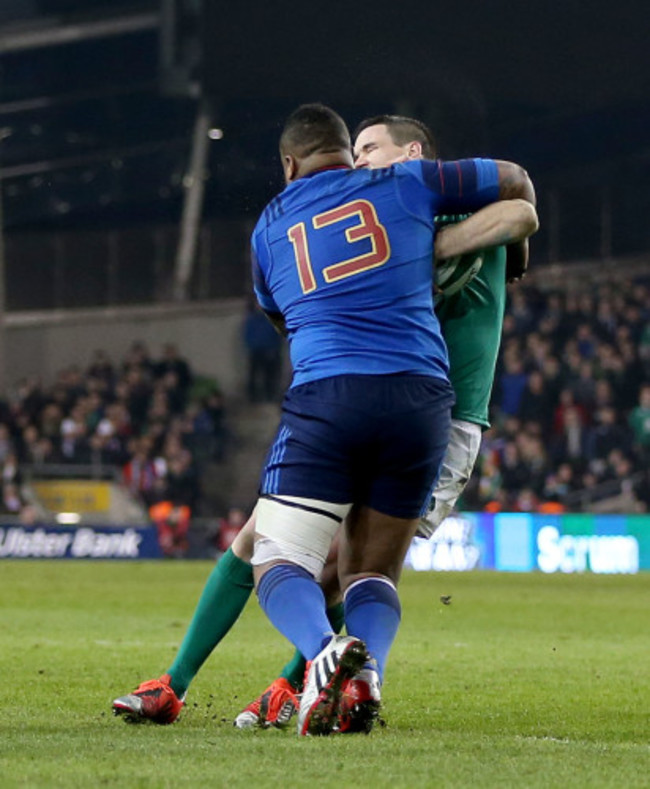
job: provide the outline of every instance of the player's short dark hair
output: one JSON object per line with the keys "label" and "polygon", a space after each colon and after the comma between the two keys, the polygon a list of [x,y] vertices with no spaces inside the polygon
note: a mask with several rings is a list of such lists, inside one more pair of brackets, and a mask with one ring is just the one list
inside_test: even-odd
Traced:
{"label": "player's short dark hair", "polygon": [[348,129],[344,121],[339,114],[327,106],[317,103],[302,105],[292,112],[286,121],[280,139],[280,151],[282,155],[290,154],[302,159],[314,153],[328,153],[344,150],[351,150],[351,141]]}
{"label": "player's short dark hair", "polygon": [[385,114],[375,116],[364,120],[358,125],[354,133],[355,140],[365,128],[377,125],[386,125],[391,138],[396,145],[405,145],[413,141],[421,142],[423,158],[432,159],[437,156],[435,138],[427,125],[417,119],[396,115]]}

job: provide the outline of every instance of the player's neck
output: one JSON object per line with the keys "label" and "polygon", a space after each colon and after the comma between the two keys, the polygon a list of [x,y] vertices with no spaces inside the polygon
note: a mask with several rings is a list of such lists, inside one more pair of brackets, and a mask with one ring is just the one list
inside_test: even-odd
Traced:
{"label": "player's neck", "polygon": [[320,170],[339,167],[352,169],[353,165],[351,153],[343,150],[324,153],[320,152],[315,153],[300,161],[294,180],[304,177]]}

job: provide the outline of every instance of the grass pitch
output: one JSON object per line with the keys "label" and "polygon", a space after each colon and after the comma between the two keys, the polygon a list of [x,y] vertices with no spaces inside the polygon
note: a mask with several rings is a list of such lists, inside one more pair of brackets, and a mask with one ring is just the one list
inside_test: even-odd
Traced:
{"label": "grass pitch", "polygon": [[[132,690],[140,681],[161,674],[170,664],[211,566],[206,563],[22,562],[0,561],[0,679],[2,690],[0,729],[0,786],[5,787],[190,787],[206,786],[418,787],[648,787],[650,783],[650,574],[629,577],[539,575],[406,573],[402,583],[403,625],[391,655],[384,691],[384,726],[366,735],[298,739],[294,730],[241,732],[232,728],[232,719],[274,676],[292,651],[266,622],[254,598],[233,631],[206,664],[191,687],[186,710],[174,726],[128,725],[110,714],[111,699]],[[452,595],[449,606],[441,602],[442,595]]]}

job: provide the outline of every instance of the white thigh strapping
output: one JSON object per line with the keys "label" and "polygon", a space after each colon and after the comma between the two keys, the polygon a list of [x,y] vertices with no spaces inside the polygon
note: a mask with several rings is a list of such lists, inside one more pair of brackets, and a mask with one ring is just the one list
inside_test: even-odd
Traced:
{"label": "white thigh strapping", "polygon": [[482,431],[480,425],[462,420],[452,419],[449,443],[441,465],[439,478],[433,493],[433,509],[427,516],[427,520],[436,528],[453,509],[469,480],[480,450]]}
{"label": "white thigh strapping", "polygon": [[316,577],[320,576],[334,536],[351,508],[351,504],[339,504],[317,500],[288,496],[276,496],[272,498],[261,498],[257,503],[255,532],[259,536],[256,541],[252,561],[252,565],[259,565],[274,560],[286,560],[303,567]]}

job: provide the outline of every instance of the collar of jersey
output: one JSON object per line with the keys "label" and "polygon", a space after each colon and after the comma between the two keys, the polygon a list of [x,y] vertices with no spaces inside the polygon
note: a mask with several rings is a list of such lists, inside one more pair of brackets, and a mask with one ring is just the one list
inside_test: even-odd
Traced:
{"label": "collar of jersey", "polygon": [[298,179],[299,180],[305,179],[327,171],[340,170],[352,170],[353,168],[349,166],[345,165],[334,165],[330,166],[324,167],[314,170]]}

